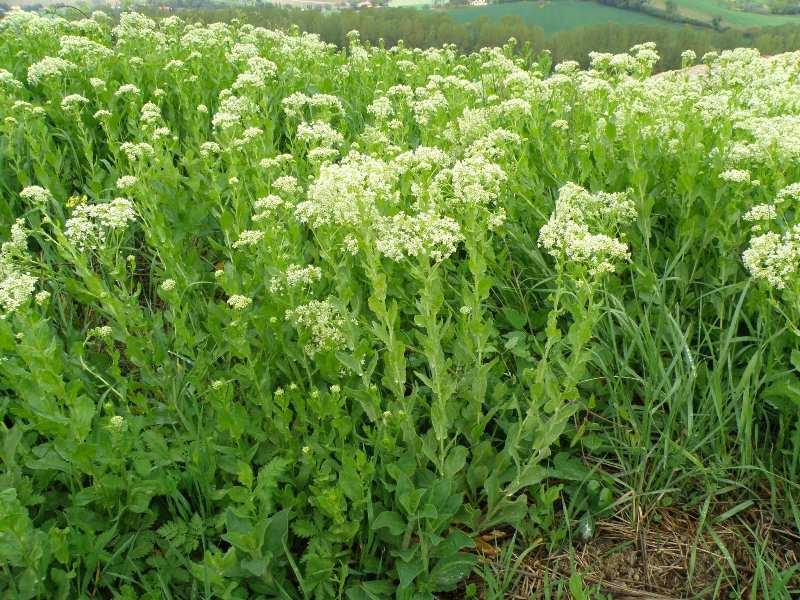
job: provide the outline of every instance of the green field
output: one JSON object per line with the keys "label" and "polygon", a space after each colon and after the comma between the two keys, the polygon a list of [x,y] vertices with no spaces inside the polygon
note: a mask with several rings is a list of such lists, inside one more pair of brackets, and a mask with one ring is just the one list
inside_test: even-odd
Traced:
{"label": "green field", "polygon": [[[754,27],[775,26],[790,23],[800,23],[800,16],[794,15],[777,15],[748,12],[732,8],[730,3],[718,0],[674,0],[679,8],[679,13],[690,17],[709,20],[716,16],[721,17],[723,24],[734,27]],[[652,0],[651,5],[658,8],[663,8],[666,4],[661,0]]]}
{"label": "green field", "polygon": [[540,26],[548,34],[583,26],[605,24],[610,22],[625,25],[656,25],[676,27],[681,26],[646,14],[579,0],[563,0],[556,2],[522,2],[490,5],[483,7],[463,7],[447,9],[446,13],[459,22],[467,22],[485,16],[495,20],[508,16],[523,18],[526,22]]}

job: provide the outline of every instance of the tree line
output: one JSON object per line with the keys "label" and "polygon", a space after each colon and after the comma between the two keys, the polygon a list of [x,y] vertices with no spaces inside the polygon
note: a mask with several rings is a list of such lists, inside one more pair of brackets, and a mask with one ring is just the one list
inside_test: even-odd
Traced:
{"label": "tree line", "polygon": [[549,50],[555,62],[574,60],[586,65],[590,51],[623,52],[635,44],[650,41],[656,42],[662,58],[657,67],[658,71],[680,68],[682,51],[692,49],[700,56],[707,52],[742,47],[756,47],[765,55],[800,49],[800,25],[787,25],[755,29],[718,31],[687,26],[679,29],[655,26],[609,24],[589,26],[558,32],[547,37],[540,27],[528,24],[519,18],[510,16],[497,20],[484,17],[465,23],[458,23],[443,11],[404,9],[385,9],[353,10],[329,13],[264,6],[239,8],[182,8],[175,11],[185,19],[204,22],[225,21],[235,18],[259,26],[285,29],[295,24],[303,31],[319,34],[323,40],[344,47],[347,43],[346,34],[353,29],[359,31],[363,40],[376,44],[394,45],[401,40],[409,47],[425,47],[455,44],[462,52],[471,52],[487,46],[503,45],[511,37],[518,39],[518,47],[533,53]]}

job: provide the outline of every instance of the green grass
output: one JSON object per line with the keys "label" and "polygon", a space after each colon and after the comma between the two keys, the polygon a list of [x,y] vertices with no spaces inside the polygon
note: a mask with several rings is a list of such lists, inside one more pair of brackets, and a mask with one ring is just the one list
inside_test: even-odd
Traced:
{"label": "green grass", "polygon": [[[764,14],[734,9],[731,5],[723,0],[675,0],[681,14],[691,17],[709,21],[716,16],[721,17],[723,25],[740,28],[750,28],[774,26],[785,24],[800,24],[800,15],[778,15]],[[663,0],[652,0],[651,4],[656,7],[661,8],[665,7]]]}
{"label": "green grass", "polygon": [[493,20],[509,17],[521,18],[528,23],[539,26],[548,34],[584,26],[612,23],[624,25],[660,25],[668,27],[680,27],[678,25],[653,16],[581,0],[556,0],[542,3],[530,1],[498,4],[481,7],[462,7],[442,9],[458,22],[466,22],[482,17],[487,17]]}
{"label": "green grass", "polygon": [[[655,16],[635,11],[621,9],[586,0],[550,0],[545,2],[530,1],[495,4],[483,7],[455,7],[442,10],[459,22],[468,22],[484,16],[496,21],[504,17],[518,17],[528,23],[542,27],[546,34],[587,26],[610,23],[625,25],[657,25],[676,28],[684,25]],[[749,28],[775,26],[785,24],[800,24],[800,16],[790,15],[771,15],[735,10],[723,1],[713,0],[676,0],[681,15],[710,23],[713,17],[720,16],[723,26],[739,28]],[[662,9],[667,5],[661,0],[653,0],[652,6]]]}

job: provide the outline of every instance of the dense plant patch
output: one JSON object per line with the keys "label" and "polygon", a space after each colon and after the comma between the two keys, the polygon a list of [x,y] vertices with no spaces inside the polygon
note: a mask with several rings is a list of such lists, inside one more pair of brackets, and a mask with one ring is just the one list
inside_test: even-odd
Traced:
{"label": "dense plant patch", "polygon": [[462,56],[453,49],[373,48],[351,33],[349,47],[340,51],[313,35],[269,30],[235,22],[208,26],[125,13],[115,25],[100,13],[79,22],[15,12],[0,22],[0,434],[0,589],[5,597],[236,598],[426,598],[461,586],[479,559],[476,536],[491,530],[513,531],[516,543],[564,543],[573,517],[584,537],[626,490],[641,503],[688,503],[720,497],[751,503],[770,497],[776,520],[790,522],[798,458],[798,307],[800,110],[797,53],[765,59],[749,49],[708,55],[706,74],[649,77],[659,55],[650,43],[623,54],[593,54],[591,70],[515,56],[513,43]]}

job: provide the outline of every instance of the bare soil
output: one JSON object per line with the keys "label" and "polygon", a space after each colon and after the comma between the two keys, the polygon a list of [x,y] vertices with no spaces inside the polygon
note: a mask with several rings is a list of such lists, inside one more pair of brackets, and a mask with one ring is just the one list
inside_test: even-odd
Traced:
{"label": "bare soil", "polygon": [[[572,560],[586,583],[600,585],[604,592],[622,600],[629,599],[669,600],[691,598],[729,598],[735,586],[739,594],[748,589],[756,568],[753,547],[759,547],[762,555],[784,570],[800,563],[800,532],[775,525],[766,511],[754,510],[743,511],[724,522],[717,523],[709,518],[701,528],[698,516],[675,508],[663,509],[635,520],[624,514],[598,523],[596,535],[583,545],[555,553],[532,552],[523,563],[517,588],[507,597],[526,600],[540,597],[543,579],[548,576],[551,581],[560,577],[570,577]],[[486,561],[492,562],[495,552],[484,553]],[[800,575],[796,575],[792,583],[800,589]],[[478,548],[485,548],[485,543],[480,543]]]}

